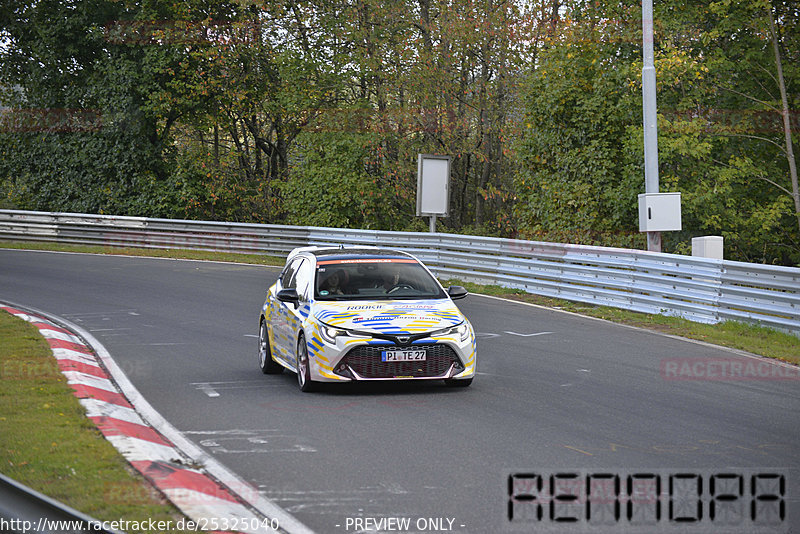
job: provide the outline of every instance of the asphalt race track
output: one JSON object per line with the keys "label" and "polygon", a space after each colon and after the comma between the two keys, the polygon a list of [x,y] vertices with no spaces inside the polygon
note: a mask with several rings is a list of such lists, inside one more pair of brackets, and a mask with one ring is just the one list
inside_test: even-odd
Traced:
{"label": "asphalt race track", "polygon": [[[396,532],[407,518],[411,532],[484,533],[510,531],[568,531],[597,526],[592,532],[615,531],[625,522],[606,518],[605,528],[583,516],[577,523],[557,523],[544,505],[543,517],[509,522],[509,474],[619,474],[624,482],[631,473],[656,473],[665,485],[671,474],[703,476],[703,518],[696,523],[669,523],[666,504],[652,532],[720,532],[710,517],[710,477],[724,473],[742,476],[747,514],[752,501],[751,482],[759,474],[783,473],[789,486],[783,498],[787,517],[766,531],[800,531],[800,445],[800,382],[796,371],[725,350],[569,314],[473,295],[457,303],[479,332],[478,375],[470,389],[449,389],[438,383],[386,383],[329,387],[316,394],[301,394],[293,374],[262,376],[257,365],[257,319],[266,289],[277,276],[277,268],[191,261],[0,250],[0,299],[46,311],[82,325],[104,344],[137,388],[167,420],[315,532],[330,533],[375,529]],[[720,381],[719,376],[674,375],[688,359],[723,360],[730,365],[768,366],[770,377]],[[753,528],[731,525],[726,532],[749,532]],[[570,505],[581,514],[587,503],[579,499]],[[520,506],[516,517],[533,509]],[[573,513],[565,506],[560,517]]]}

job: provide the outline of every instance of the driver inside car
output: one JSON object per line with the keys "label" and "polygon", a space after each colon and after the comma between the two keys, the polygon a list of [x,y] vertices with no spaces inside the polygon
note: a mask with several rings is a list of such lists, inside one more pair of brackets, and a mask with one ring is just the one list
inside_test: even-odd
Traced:
{"label": "driver inside car", "polygon": [[340,269],[333,272],[323,283],[320,288],[323,291],[327,292],[324,294],[336,295],[340,295],[344,294],[343,287],[342,287],[346,282],[347,274],[341,269]]}
{"label": "driver inside car", "polygon": [[387,292],[399,284],[400,277],[399,272],[395,271],[387,271],[382,275],[383,282],[382,286]]}

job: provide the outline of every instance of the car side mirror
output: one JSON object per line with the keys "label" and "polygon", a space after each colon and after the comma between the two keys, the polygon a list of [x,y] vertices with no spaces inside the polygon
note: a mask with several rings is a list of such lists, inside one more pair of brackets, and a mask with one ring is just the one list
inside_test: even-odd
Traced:
{"label": "car side mirror", "polygon": [[447,291],[449,297],[453,300],[462,299],[468,295],[468,291],[464,287],[455,285],[449,287]]}
{"label": "car side mirror", "polygon": [[277,292],[276,296],[279,301],[285,302],[289,302],[297,305],[299,301],[299,296],[295,288],[291,288],[289,289],[283,289]]}

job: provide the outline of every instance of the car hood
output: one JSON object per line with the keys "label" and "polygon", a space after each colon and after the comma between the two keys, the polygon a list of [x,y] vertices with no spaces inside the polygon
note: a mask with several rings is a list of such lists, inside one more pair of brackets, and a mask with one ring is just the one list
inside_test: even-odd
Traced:
{"label": "car hood", "polygon": [[312,313],[320,321],[333,326],[367,332],[388,333],[392,334],[405,333],[411,334],[428,332],[456,325],[464,321],[464,317],[455,305],[448,299],[399,301],[335,301],[315,302]]}

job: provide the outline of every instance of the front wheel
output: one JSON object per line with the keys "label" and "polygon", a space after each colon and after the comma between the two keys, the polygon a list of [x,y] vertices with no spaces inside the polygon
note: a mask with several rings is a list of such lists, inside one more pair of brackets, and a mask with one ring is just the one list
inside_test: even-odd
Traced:
{"label": "front wheel", "polygon": [[308,350],[304,335],[302,333],[298,340],[296,355],[296,370],[299,388],[304,392],[308,392],[316,390],[318,384],[310,379],[310,374]]}
{"label": "front wheel", "polygon": [[284,368],[272,359],[271,348],[270,346],[266,323],[265,321],[261,321],[259,332],[259,365],[263,374],[279,374],[283,372]]}

